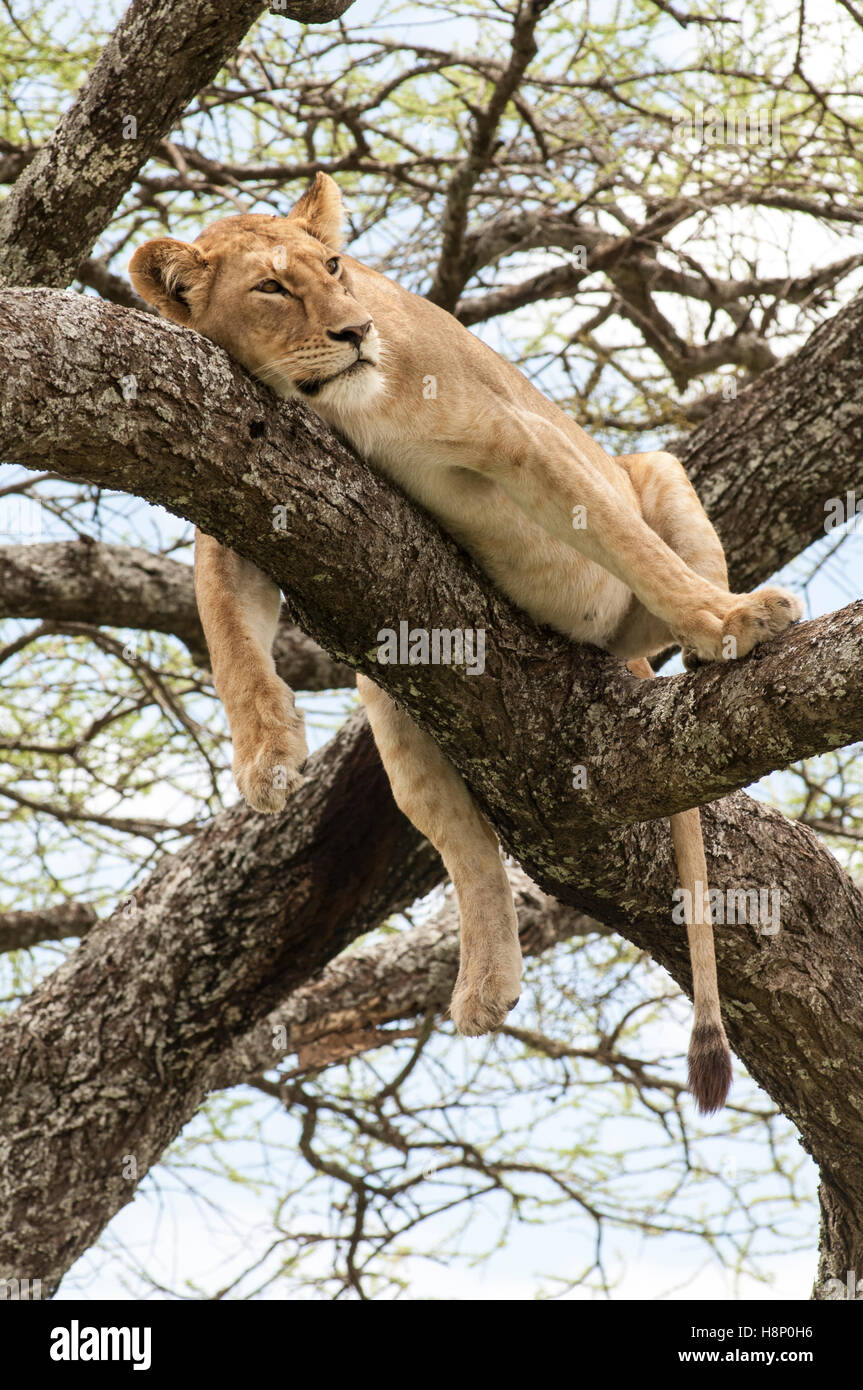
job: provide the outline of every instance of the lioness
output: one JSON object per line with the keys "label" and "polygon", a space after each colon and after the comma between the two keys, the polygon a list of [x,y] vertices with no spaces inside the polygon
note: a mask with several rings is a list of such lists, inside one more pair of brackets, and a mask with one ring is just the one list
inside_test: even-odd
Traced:
{"label": "lioness", "polygon": [[[746,596],[730,594],[722,547],[679,461],[663,451],[611,458],[567,415],[538,392],[523,375],[441,309],[341,253],[343,214],[339,189],[321,172],[288,217],[239,214],[216,221],[191,245],[169,238],[154,239],[136,250],[129,268],[136,290],[165,316],[216,341],[284,398],[303,400],[440,521],[511,599],[536,620],[623,658],[637,676],[653,676],[648,659],[673,642],[681,644],[687,664],[743,656],[759,641],[780,633],[802,613],[798,598],[774,586]],[[521,956],[513,902],[497,839],[455,769],[429,737],[370,680],[360,675],[358,683],[397,804],[439,850],[456,890],[461,914],[461,964],[450,1011],[460,1033],[477,1036],[500,1025],[520,995]],[[281,604],[279,589],[257,568],[199,531],[195,559],[196,592],[218,691],[233,732],[235,781],[247,802],[258,811],[277,812],[299,780],[306,751],[303,723],[290,690],[276,675],[271,651]],[[697,808],[670,818],[679,877],[692,905],[687,924],[693,974],[694,1024],[689,1053],[690,1085],[700,1109],[709,1113],[724,1104],[731,1079],[730,1053],[721,1018],[699,812]],[[587,524],[573,526],[576,507]],[[437,391],[422,391],[432,377]]]}

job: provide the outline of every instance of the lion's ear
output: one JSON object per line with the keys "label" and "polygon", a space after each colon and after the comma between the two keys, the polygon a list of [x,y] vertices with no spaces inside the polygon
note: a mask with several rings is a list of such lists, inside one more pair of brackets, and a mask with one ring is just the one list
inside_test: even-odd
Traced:
{"label": "lion's ear", "polygon": [[340,190],[332,178],[322,172],[318,172],[313,183],[288,215],[290,219],[302,222],[309,233],[334,252],[340,250],[343,243],[343,225],[344,215]]}
{"label": "lion's ear", "polygon": [[147,242],[136,250],[129,264],[129,274],[135,289],[147,302],[155,305],[164,316],[182,324],[188,323],[195,307],[203,302],[208,291],[211,272],[209,263],[193,245],[170,238],[159,238]]}

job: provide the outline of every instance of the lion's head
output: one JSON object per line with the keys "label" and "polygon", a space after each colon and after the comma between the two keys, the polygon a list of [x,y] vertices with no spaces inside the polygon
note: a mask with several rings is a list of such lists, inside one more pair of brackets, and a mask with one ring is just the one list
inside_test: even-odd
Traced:
{"label": "lion's head", "polygon": [[343,216],[339,189],[328,176],[319,172],[313,184],[287,217],[251,214],[226,217],[210,225],[192,244],[165,237],[149,241],[136,250],[128,269],[136,291],[165,317],[192,328],[220,345],[282,395],[304,398],[312,405],[337,409],[361,406],[378,394],[382,386],[379,337],[369,312],[355,299],[352,269],[340,255]]}

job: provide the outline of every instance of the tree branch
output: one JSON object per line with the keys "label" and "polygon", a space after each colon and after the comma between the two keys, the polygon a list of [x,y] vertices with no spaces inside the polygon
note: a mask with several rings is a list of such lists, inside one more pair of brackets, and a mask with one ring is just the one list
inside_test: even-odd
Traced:
{"label": "tree branch", "polygon": [[65,902],[41,911],[10,911],[0,915],[0,953],[32,947],[46,941],[58,941],[73,937],[84,937],[97,922],[96,910],[88,904]]}
{"label": "tree branch", "polygon": [[[209,670],[209,656],[197,611],[191,566],[140,549],[87,540],[0,547],[0,618],[28,618],[158,631],[176,636],[186,645],[195,663]],[[275,637],[274,655],[280,676],[295,690],[323,690],[356,685],[352,669],[334,661],[296,627],[284,618]]]}
{"label": "tree branch", "polygon": [[[77,951],[0,1026],[0,1107],[0,1278],[17,1269],[32,1269],[48,1293],[118,1209],[131,1199],[138,1182],[195,1111],[205,1095],[208,1074],[221,1052],[352,939],[433,887],[443,875],[439,857],[395,807],[365,719],[358,714],[311,763],[309,781],[282,818],[262,817],[241,807],[222,813],[179,855],[166,858],[130,902],[93,927]],[[128,1157],[135,1158],[136,1178],[129,1180]]]}
{"label": "tree branch", "polygon": [[[360,1052],[388,1044],[392,1037],[383,1025],[447,1011],[459,966],[459,919],[456,901],[451,896],[432,919],[410,930],[358,948],[328,964],[317,979],[293,991],[268,1017],[220,1058],[209,1077],[208,1087],[219,1090],[249,1081],[273,1067],[282,1056],[297,1053],[297,1068],[303,1070],[341,1062]],[[536,955],[575,935],[609,931],[602,924],[544,894],[517,868],[507,870],[515,898],[523,954]]]}
{"label": "tree branch", "polygon": [[[863,695],[854,676],[859,615],[854,607],[763,648],[755,660],[644,686],[615,659],[541,630],[503,598],[440,530],[301,407],[279,402],[209,342],[183,329],[90,300],[40,291],[8,291],[0,297],[0,331],[11,359],[0,399],[0,448],[14,461],[139,494],[185,516],[256,563],[281,586],[293,617],[340,660],[371,675],[429,730],[486,802],[493,820],[502,813],[516,784],[545,824],[570,837],[665,814],[706,801],[798,758],[844,745],[863,735]],[[403,620],[423,629],[478,627],[486,632],[486,673],[467,679],[458,666],[426,665],[420,683],[414,666],[377,664],[377,632]],[[486,771],[488,741],[499,743],[507,775],[496,790]],[[588,770],[585,790],[572,796],[572,764]],[[113,385],[133,375],[136,399],[129,401]],[[178,438],[191,409],[197,427]],[[540,681],[545,694],[540,709],[531,696]],[[557,747],[558,759],[549,767],[547,748]],[[626,740],[614,733],[625,718]],[[513,738],[514,711],[523,712]]]}
{"label": "tree branch", "polygon": [[537,53],[536,26],[552,0],[521,0],[513,16],[511,50],[507,64],[496,77],[487,104],[472,110],[473,127],[466,157],[459,162],[448,184],[442,222],[442,239],[435,274],[427,296],[452,312],[470,272],[469,258],[465,253],[465,236],[470,199],[478,180],[493,158],[495,141],[500,123],[508,105],[516,93],[529,65]]}
{"label": "tree branch", "polygon": [[827,503],[863,485],[863,294],[859,296],[816,330],[801,349],[769,370],[733,399],[721,404],[677,447],[679,455],[729,555],[733,587],[744,591],[778,570],[824,533]]}
{"label": "tree branch", "polygon": [[[28,160],[0,210],[0,284],[65,286],[72,280],[135,177],[193,97],[209,83],[266,6],[261,0],[235,0],[228,7],[213,0],[133,0],[70,109],[63,115],[47,144]],[[352,0],[290,0],[278,14],[307,23],[331,19],[344,12]]]}

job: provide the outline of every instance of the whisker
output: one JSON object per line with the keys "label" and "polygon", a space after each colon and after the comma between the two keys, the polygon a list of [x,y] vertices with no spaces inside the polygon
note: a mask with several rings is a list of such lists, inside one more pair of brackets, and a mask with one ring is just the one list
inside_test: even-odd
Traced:
{"label": "whisker", "polygon": [[255,373],[260,376],[273,371],[279,367],[283,367],[287,366],[288,358],[283,356],[283,357],[272,359],[270,362],[263,364],[255,369]]}

